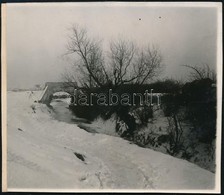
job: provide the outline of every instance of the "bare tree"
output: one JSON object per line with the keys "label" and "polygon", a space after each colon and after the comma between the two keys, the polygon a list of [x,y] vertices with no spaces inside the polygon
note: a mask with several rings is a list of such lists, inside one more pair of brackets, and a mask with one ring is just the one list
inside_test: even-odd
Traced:
{"label": "bare tree", "polygon": [[136,61],[136,63],[134,67],[135,73],[137,76],[136,83],[143,84],[149,80],[150,78],[151,80],[160,74],[162,70],[162,57],[158,49],[154,46],[148,46],[146,49],[144,48],[139,52],[138,57]]}
{"label": "bare tree", "polygon": [[213,81],[215,82],[216,80],[216,74],[214,70],[210,68],[208,64],[204,64],[203,66],[199,66],[183,65],[183,66],[191,69],[192,70],[191,75],[191,79],[194,80],[198,80],[202,79],[209,78]]}
{"label": "bare tree", "polygon": [[79,56],[80,60],[76,62],[79,69],[85,79],[88,78],[89,80],[89,87],[94,86],[102,86],[106,83],[107,77],[106,71],[105,70],[104,61],[102,53],[102,50],[100,46],[100,41],[95,40],[88,37],[86,29],[82,28],[80,28],[77,26],[73,26],[71,30],[71,34],[69,36],[69,40],[67,46],[68,53],[71,54],[75,53]]}
{"label": "bare tree", "polygon": [[133,75],[131,71],[130,71],[133,66],[133,58],[135,57],[136,53],[136,48],[132,42],[128,42],[120,39],[116,42],[111,42],[110,45],[110,53],[109,58],[110,56],[110,61],[112,69],[112,73],[113,83],[115,86],[121,85],[127,83],[129,83],[137,78],[135,75]]}
{"label": "bare tree", "polygon": [[[88,87],[101,87],[105,85],[111,84],[115,86],[118,86],[129,83],[134,83],[143,84],[157,76],[162,67],[161,63],[162,59],[161,55],[158,49],[154,47],[148,47],[144,48],[140,51],[133,42],[119,39],[110,43],[110,49],[109,54],[107,59],[104,58],[103,52],[101,46],[101,42],[95,39],[89,39],[86,29],[80,28],[77,26],[73,26],[70,33],[67,46],[68,54],[75,54],[80,58],[75,61],[74,65],[76,68],[76,77],[70,70],[64,77],[68,82],[75,81],[83,86]],[[78,69],[79,74],[77,74]]]}
{"label": "bare tree", "polygon": [[116,42],[112,42],[110,45],[110,53],[111,63],[113,70],[113,83],[116,85],[114,86],[129,83],[134,83],[143,84],[157,76],[161,72],[162,68],[162,59],[161,55],[159,51],[156,47],[152,46],[152,47],[149,46],[140,50],[136,47],[134,43],[129,41],[125,41],[120,39]]}

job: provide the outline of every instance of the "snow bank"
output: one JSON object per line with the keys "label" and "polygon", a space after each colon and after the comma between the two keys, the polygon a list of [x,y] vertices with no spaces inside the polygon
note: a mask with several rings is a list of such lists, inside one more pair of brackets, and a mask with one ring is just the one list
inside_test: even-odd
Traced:
{"label": "snow bank", "polygon": [[[7,148],[8,156],[7,161],[8,169],[8,187],[9,191],[18,190],[32,191],[35,189],[46,191],[50,189],[67,191],[68,190],[76,191],[83,189],[94,189],[109,190],[113,189],[154,190],[196,190],[200,189],[204,190],[213,189],[215,184],[215,176],[214,174],[186,161],[169,156],[152,150],[139,147],[124,140],[118,137],[110,136],[102,134],[89,133],[80,128],[76,125],[57,121],[50,114],[51,110],[45,105],[33,102],[39,98],[40,92],[8,92],[8,111],[7,140],[8,144]],[[83,158],[77,158],[76,154],[80,154]],[[100,121],[98,125],[103,125]],[[109,127],[105,125],[105,130]]]}
{"label": "snow bank", "polygon": [[106,120],[104,120],[100,117],[96,118],[92,123],[91,121],[91,124],[84,123],[80,125],[79,126],[90,132],[102,133],[103,134],[114,136],[120,136],[116,133],[115,129],[116,125],[116,120],[114,116],[113,115],[110,119]]}

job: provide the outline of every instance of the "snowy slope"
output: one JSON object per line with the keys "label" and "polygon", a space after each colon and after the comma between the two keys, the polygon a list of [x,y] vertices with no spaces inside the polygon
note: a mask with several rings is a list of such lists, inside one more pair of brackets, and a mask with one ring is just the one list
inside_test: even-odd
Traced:
{"label": "snowy slope", "polygon": [[[188,189],[213,189],[216,175],[184,160],[178,159],[172,157],[152,150],[139,147],[120,138],[107,135],[89,133],[80,128],[76,125],[57,121],[51,116],[49,108],[42,104],[34,103],[39,97],[41,92],[35,92],[32,94],[29,92],[8,92],[8,107],[7,144],[8,186],[9,190],[22,189],[29,191],[32,189],[39,189],[43,190],[52,189],[70,190],[87,189],[145,189],[149,190]],[[74,153],[83,154],[84,161],[76,156]]]}

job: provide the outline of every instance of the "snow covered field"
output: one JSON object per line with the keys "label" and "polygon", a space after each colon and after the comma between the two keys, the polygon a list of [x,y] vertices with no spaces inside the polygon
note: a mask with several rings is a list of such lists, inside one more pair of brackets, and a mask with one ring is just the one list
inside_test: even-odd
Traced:
{"label": "snow covered field", "polygon": [[96,134],[87,132],[80,128],[75,124],[61,122],[52,118],[51,111],[46,105],[33,102],[40,97],[41,92],[10,92],[9,90],[7,100],[8,100],[7,111],[7,165],[8,191],[19,190],[32,191],[32,189],[47,190],[77,191],[86,190],[127,190],[149,190],[153,191],[160,190],[204,190],[213,189],[215,185],[215,174],[212,173],[184,160],[179,159],[148,149],[140,147],[120,138],[103,134]]}

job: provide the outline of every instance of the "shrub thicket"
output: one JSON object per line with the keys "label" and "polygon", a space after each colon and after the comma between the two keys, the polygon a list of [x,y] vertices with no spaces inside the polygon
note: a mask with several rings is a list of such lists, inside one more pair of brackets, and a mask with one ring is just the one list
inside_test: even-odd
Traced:
{"label": "shrub thicket", "polygon": [[193,127],[195,132],[197,133],[197,137],[201,142],[210,143],[215,138],[216,132],[216,89],[213,85],[213,81],[207,78],[205,79],[195,80],[191,82],[186,83],[181,89],[180,93],[169,94],[162,97],[162,105],[165,116],[170,117],[177,115],[181,108],[183,111],[184,109],[185,121],[190,123]]}
{"label": "shrub thicket", "polygon": [[193,126],[195,131],[197,132],[198,137],[201,142],[209,143],[215,138],[216,132],[216,89],[213,85],[213,81],[212,80],[207,78],[208,79],[202,79],[193,81],[193,82],[188,83],[187,82],[183,88],[183,92],[182,95],[184,99],[186,108],[186,119],[188,119]]}
{"label": "shrub thicket", "polygon": [[[153,109],[149,106],[140,106],[140,99],[136,97],[134,102],[132,101],[133,93],[139,93],[144,94],[147,89],[149,93],[152,88],[153,92],[162,93],[160,92],[167,93],[161,97],[162,108],[165,115],[173,120],[177,118],[179,112],[184,110],[184,121],[191,123],[197,133],[198,139],[202,142],[210,142],[215,138],[216,130],[216,91],[212,81],[209,79],[203,79],[190,82],[182,86],[177,82],[172,80],[158,81],[154,83],[146,85],[129,84],[120,86],[116,88],[112,86],[106,86],[98,88],[86,89],[82,90],[89,98],[91,93],[101,94],[100,93],[108,94],[109,88],[121,98],[121,94],[126,93],[130,95],[131,106],[125,106],[120,104],[111,106],[107,105],[98,105],[97,102],[98,96],[92,96],[93,106],[73,105],[70,106],[76,116],[78,117],[87,119],[91,121],[100,116],[105,120],[110,118],[113,113],[116,116],[118,121],[123,121],[126,125],[126,132],[121,136],[132,136],[134,131],[143,125],[148,124],[148,119],[153,117]],[[157,99],[153,96],[153,102],[156,103]],[[174,127],[175,131],[179,131],[178,126]],[[119,123],[116,130],[119,131]],[[143,94],[143,102],[145,100]]]}

